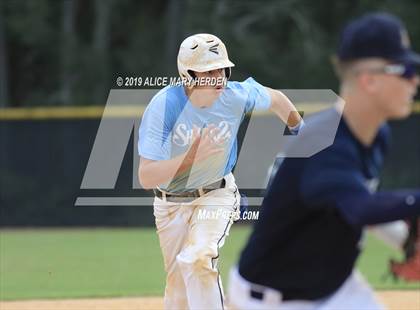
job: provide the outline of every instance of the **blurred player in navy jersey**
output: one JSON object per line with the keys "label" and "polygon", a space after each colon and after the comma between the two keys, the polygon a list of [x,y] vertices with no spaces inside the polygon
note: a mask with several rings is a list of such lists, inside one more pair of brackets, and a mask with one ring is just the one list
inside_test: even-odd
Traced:
{"label": "blurred player in navy jersey", "polygon": [[354,20],[345,27],[340,38],[337,54],[336,68],[340,79],[340,95],[345,101],[343,113],[333,144],[309,158],[286,158],[303,141],[312,141],[322,135],[322,125],[340,112],[334,109],[322,112],[307,121],[296,142],[289,146],[265,197],[259,219],[242,253],[237,267],[232,270],[230,276],[229,298],[232,309],[383,309],[382,305],[376,300],[372,290],[359,273],[354,271],[355,262],[361,251],[363,230],[366,226],[394,221],[420,215],[420,190],[376,191],[384,156],[388,148],[389,129],[385,121],[393,119],[403,119],[409,115],[419,82],[416,69],[420,62],[420,56],[411,50],[408,35],[401,21],[389,14],[373,13]]}

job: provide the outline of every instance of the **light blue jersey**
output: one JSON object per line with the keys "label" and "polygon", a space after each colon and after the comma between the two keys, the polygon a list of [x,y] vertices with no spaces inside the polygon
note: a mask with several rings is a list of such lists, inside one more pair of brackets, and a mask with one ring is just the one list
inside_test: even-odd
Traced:
{"label": "light blue jersey", "polygon": [[160,188],[169,192],[181,192],[195,189],[217,181],[232,171],[237,159],[237,135],[240,124],[246,113],[254,109],[265,110],[269,108],[271,104],[270,96],[265,87],[258,83],[253,78],[249,78],[243,82],[228,82],[226,87],[215,102],[208,108],[197,108],[189,101],[183,86],[168,86],[158,92],[153,98],[145,110],[139,130],[138,152],[141,157],[152,160],[168,160],[186,152],[191,144],[193,125],[203,129],[212,124],[220,128],[220,132],[218,138],[226,139],[225,152],[220,155],[211,157],[199,163],[195,163],[190,170],[177,176],[165,184],[159,184]]}

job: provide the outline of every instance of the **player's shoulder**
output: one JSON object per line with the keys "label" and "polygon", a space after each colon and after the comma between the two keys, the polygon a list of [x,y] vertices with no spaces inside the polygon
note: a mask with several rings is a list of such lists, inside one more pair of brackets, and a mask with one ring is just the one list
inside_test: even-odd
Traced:
{"label": "player's shoulder", "polygon": [[253,77],[249,77],[243,81],[230,81],[227,83],[227,87],[228,89],[237,90],[246,90],[250,88],[257,87],[262,87],[262,85],[257,82]]}
{"label": "player's shoulder", "polygon": [[341,150],[344,155],[342,156],[357,158],[361,157],[361,149],[366,150],[362,152],[363,153],[372,153],[372,150],[375,149],[379,150],[383,155],[388,151],[390,142],[391,135],[391,131],[389,126],[386,122],[379,128],[376,136],[372,144],[368,147],[364,146],[360,141],[354,134],[350,129],[347,123],[344,118],[342,118],[339,126],[337,132],[336,138],[333,147],[337,149]]}
{"label": "player's shoulder", "polygon": [[174,102],[182,99],[183,95],[183,91],[182,86],[175,85],[168,85],[160,90],[154,95],[149,104],[149,106],[160,106],[167,103],[168,101],[170,102]]}
{"label": "player's shoulder", "polygon": [[182,109],[186,101],[185,93],[181,85],[169,85],[158,91],[153,97],[150,101],[146,108],[147,113],[153,111],[159,112],[168,111],[168,109],[175,109],[179,108]]}

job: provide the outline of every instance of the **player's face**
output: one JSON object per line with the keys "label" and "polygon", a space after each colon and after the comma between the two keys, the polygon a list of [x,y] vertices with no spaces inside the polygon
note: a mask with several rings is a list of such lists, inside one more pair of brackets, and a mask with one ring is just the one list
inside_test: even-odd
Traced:
{"label": "player's face", "polygon": [[372,101],[378,111],[387,119],[397,119],[406,117],[410,114],[414,97],[416,93],[419,82],[419,78],[415,71],[415,67],[405,66],[398,64],[394,64],[381,60],[365,62],[359,70],[363,76],[365,90],[370,94]]}
{"label": "player's face", "polygon": [[200,84],[195,87],[199,89],[203,89],[205,88],[210,89],[216,92],[220,92],[223,91],[224,85],[224,80],[226,77],[224,68],[220,69],[219,69],[203,72],[194,72]]}
{"label": "player's face", "polygon": [[375,76],[378,81],[377,86],[378,102],[383,110],[385,116],[390,119],[397,119],[406,117],[410,114],[414,97],[416,93],[419,82],[419,78],[417,74],[409,77],[404,77],[397,74],[384,74],[386,73]]}

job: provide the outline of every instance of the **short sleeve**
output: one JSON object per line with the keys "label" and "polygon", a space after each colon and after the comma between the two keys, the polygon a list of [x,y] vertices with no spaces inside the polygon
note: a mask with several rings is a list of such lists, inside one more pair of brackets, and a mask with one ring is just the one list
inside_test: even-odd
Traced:
{"label": "short sleeve", "polygon": [[251,77],[242,83],[245,91],[247,91],[249,94],[247,102],[246,101],[245,112],[247,113],[254,109],[257,110],[268,110],[271,105],[271,99],[270,95],[265,87],[257,82]]}
{"label": "short sleeve", "polygon": [[166,104],[166,95],[162,94],[157,97],[154,97],[144,112],[140,125],[139,131],[138,152],[141,157],[153,160],[166,160],[170,159],[171,149],[170,141],[171,137],[169,123],[168,114],[165,108]]}

